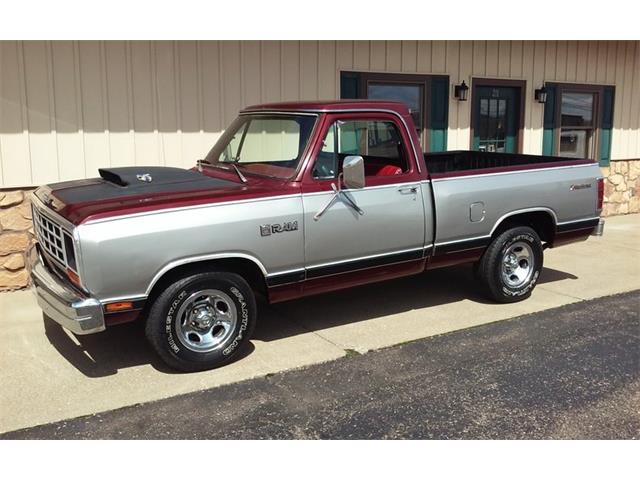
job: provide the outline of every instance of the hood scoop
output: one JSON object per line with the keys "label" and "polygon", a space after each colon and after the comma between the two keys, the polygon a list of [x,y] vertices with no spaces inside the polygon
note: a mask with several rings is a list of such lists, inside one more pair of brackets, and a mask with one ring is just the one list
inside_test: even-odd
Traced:
{"label": "hood scoop", "polygon": [[109,170],[111,169],[99,169],[98,171],[101,178],[111,183],[121,186],[126,186],[129,184],[116,172],[120,169]]}

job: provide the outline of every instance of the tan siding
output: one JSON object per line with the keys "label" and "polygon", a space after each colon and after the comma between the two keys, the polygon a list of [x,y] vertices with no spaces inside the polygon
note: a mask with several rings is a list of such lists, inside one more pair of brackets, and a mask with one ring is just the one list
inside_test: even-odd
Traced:
{"label": "tan siding", "polygon": [[340,95],[338,93],[339,88],[338,84],[339,80],[336,70],[336,46],[335,42],[321,41],[318,46],[318,98],[325,99],[335,98]]}
{"label": "tan siding", "polygon": [[27,118],[26,96],[24,82],[23,44],[18,42],[0,42],[1,49],[0,66],[1,71],[0,80],[0,146],[2,158],[2,173],[3,185],[10,186],[32,185],[31,164]]}
{"label": "tan siding", "polygon": [[402,54],[402,41],[387,41],[386,56],[386,70],[393,72],[401,72]]}
{"label": "tan siding", "polygon": [[77,43],[65,41],[52,43],[52,59],[54,92],[55,118],[57,137],[57,152],[58,166],[60,178],[71,179],[83,178],[85,174],[84,165],[84,150],[82,134],[77,133],[82,129],[81,107],[79,99],[79,79],[77,73]]}
{"label": "tan siding", "polygon": [[[300,58],[301,62],[300,81],[300,98],[304,100],[313,100],[318,98],[318,42],[312,41],[301,42]],[[366,55],[368,61],[368,51]]]}
{"label": "tan siding", "polygon": [[542,128],[544,117],[544,105],[537,103],[534,99],[534,90],[540,88],[543,84],[545,80],[545,58],[546,44],[539,42],[531,42],[533,50],[532,59],[532,73],[524,78],[531,79],[527,81],[525,104],[530,106],[525,110],[530,113],[529,122],[524,124],[526,127],[525,142],[528,141],[528,148],[524,150],[524,153],[537,154],[541,153],[542,149],[543,133]]}
{"label": "tan siding", "polygon": [[415,73],[417,70],[417,41],[402,41],[402,71],[408,73]]}
{"label": "tan siding", "polygon": [[354,41],[353,44],[353,68],[356,70],[369,70],[370,66],[370,45],[369,41]]}
{"label": "tan siding", "polygon": [[198,55],[198,46],[195,41],[178,43],[178,113],[178,118],[181,135],[181,167],[192,167],[195,159],[202,158],[202,121],[201,108],[202,102],[200,84],[200,65]]}
{"label": "tan siding", "polygon": [[509,78],[526,80],[523,150],[528,153],[541,153],[543,106],[534,101],[532,92],[546,80],[616,85],[612,159],[640,158],[640,42],[512,41],[298,41],[106,42],[24,42],[4,41],[0,43],[0,187],[24,186],[96,175],[98,167],[113,165],[174,165],[186,167],[203,157],[240,108],[251,103],[339,97],[339,71],[348,70],[449,75],[450,79],[448,148],[469,149],[471,102],[460,102],[452,96],[453,86],[464,80],[471,86],[474,78]]}
{"label": "tan siding", "polygon": [[418,72],[431,72],[432,48],[432,42],[426,41],[421,41],[418,43],[417,62],[417,68]]}
{"label": "tan siding", "polygon": [[299,51],[299,42],[283,42],[282,47],[281,78],[281,98],[285,99],[296,100],[300,100],[300,93],[299,82],[300,78]]}

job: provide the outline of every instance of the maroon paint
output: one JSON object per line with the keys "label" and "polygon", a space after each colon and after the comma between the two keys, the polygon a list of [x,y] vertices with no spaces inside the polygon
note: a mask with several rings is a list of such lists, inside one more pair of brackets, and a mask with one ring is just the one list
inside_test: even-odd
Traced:
{"label": "maroon paint", "polygon": [[409,116],[409,111],[405,104],[398,102],[373,100],[367,99],[348,99],[344,100],[330,100],[281,102],[255,105],[249,106],[242,110],[241,113],[268,111],[309,111],[313,112],[322,111],[366,109],[375,110],[390,110],[398,113],[403,116]]}
{"label": "maroon paint", "polygon": [[430,257],[427,263],[427,270],[474,262],[480,259],[486,247],[481,247],[462,251],[447,253]]}
{"label": "maroon paint", "polygon": [[293,284],[269,288],[269,303],[275,303],[287,300],[319,294],[386,280],[417,274],[424,271],[425,259],[419,259],[395,264],[376,267],[307,280],[301,284]]}
{"label": "maroon paint", "polygon": [[[363,113],[344,113],[328,114],[324,116],[319,127],[317,127],[318,134],[310,153],[302,178],[302,193],[312,193],[326,191],[331,191],[331,184],[336,182],[332,179],[324,180],[317,180],[313,178],[313,161],[317,156],[321,150],[323,141],[329,129],[334,122],[339,119],[343,120],[346,119],[353,120],[373,118],[371,113],[361,112]],[[412,148],[407,148],[408,162],[410,167],[408,172],[397,175],[366,177],[366,186],[378,186],[408,182],[418,182],[427,178],[426,172],[422,174],[417,171],[415,154]],[[376,112],[373,116],[377,119],[390,121],[397,125],[398,129],[401,134],[404,144],[410,146],[410,140],[405,129],[399,124],[396,116],[392,114],[380,112]]]}
{"label": "maroon paint", "polygon": [[[100,201],[86,202],[68,205],[62,204],[58,213],[76,225],[92,220],[115,217],[124,215],[154,211],[165,209],[211,204],[223,202],[245,200],[300,193],[300,185],[296,182],[291,182],[280,179],[252,176],[247,174],[248,184],[240,184],[236,187],[186,192],[178,192],[147,195],[140,195],[106,201]],[[237,181],[237,175],[227,175],[218,169],[208,168],[203,168],[203,173],[209,176]],[[55,191],[51,193],[55,196]]]}

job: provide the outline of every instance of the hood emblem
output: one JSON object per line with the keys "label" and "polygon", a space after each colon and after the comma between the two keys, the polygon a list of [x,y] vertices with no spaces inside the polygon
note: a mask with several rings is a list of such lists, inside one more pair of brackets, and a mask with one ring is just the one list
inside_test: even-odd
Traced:
{"label": "hood emblem", "polygon": [[152,182],[152,177],[149,173],[146,173],[142,174],[137,174],[136,177],[139,181],[144,182]]}

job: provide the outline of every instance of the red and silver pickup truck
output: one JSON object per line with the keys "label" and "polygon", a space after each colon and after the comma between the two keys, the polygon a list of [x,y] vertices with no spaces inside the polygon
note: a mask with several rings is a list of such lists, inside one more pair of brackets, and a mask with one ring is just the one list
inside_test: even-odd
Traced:
{"label": "red and silver pickup truck", "polygon": [[376,101],[328,101],[260,105],[245,108],[204,158],[190,170],[154,166],[101,169],[99,178],[53,184],[37,189],[32,199],[37,244],[29,255],[32,278],[39,305],[47,316],[76,334],[96,333],[116,324],[140,319],[146,323],[146,336],[164,362],[177,369],[189,371],[212,368],[232,361],[251,336],[257,320],[256,295],[278,302],[464,263],[473,263],[479,287],[495,302],[514,302],[528,298],[537,283],[543,264],[543,250],[586,239],[591,234],[602,231],[603,185],[599,165],[589,160],[467,151],[455,151],[423,155],[410,113],[401,103]]}

